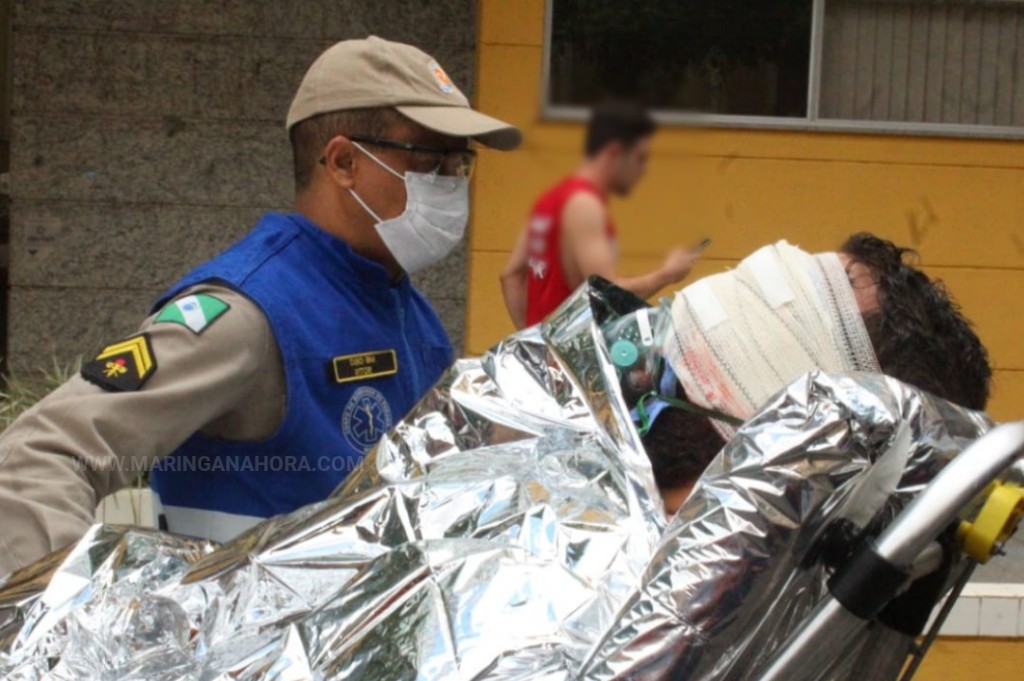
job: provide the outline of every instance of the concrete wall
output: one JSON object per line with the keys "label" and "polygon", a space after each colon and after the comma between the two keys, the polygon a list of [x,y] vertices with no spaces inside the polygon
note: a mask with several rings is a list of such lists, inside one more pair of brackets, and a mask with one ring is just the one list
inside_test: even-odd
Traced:
{"label": "concrete wall", "polygon": [[[476,13],[474,0],[393,0],[373,2],[362,0],[221,0],[15,0],[13,20],[13,84],[11,166],[12,223],[9,353],[14,369],[48,367],[52,354],[65,361],[134,330],[158,291],[244,233],[264,210],[288,208],[292,193],[290,152],[282,121],[295,88],[315,55],[337,40],[374,34],[417,44],[436,57],[470,96],[475,76]],[[419,281],[441,313],[456,343],[461,344],[465,295],[465,250],[461,251]]]}

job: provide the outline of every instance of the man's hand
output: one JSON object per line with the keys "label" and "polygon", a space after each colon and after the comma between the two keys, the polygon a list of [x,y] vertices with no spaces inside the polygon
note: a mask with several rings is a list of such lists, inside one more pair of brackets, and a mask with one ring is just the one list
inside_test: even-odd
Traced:
{"label": "man's hand", "polygon": [[669,252],[661,267],[646,274],[632,277],[621,277],[616,274],[617,255],[613,244],[606,234],[607,215],[605,206],[597,196],[588,192],[578,192],[567,203],[563,213],[563,249],[568,249],[570,255],[565,264],[565,279],[570,288],[575,288],[593,274],[609,280],[646,300],[665,287],[685,279],[699,255],[697,250],[692,251],[682,248],[676,248]]}
{"label": "man's hand", "polygon": [[689,275],[695,263],[700,256],[700,251],[693,251],[680,247],[676,247],[669,251],[661,267],[645,275],[628,278],[615,278],[615,283],[644,299],[648,299],[664,287],[681,282]]}
{"label": "man's hand", "polygon": [[696,261],[699,257],[699,254],[680,247],[671,250],[667,255],[662,266],[662,270],[665,276],[665,285],[677,283],[685,279],[690,273]]}

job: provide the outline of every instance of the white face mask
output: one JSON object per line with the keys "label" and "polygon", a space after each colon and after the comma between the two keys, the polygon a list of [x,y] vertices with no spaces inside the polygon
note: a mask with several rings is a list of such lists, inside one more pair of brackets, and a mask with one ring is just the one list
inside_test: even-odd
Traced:
{"label": "white face mask", "polygon": [[355,146],[389,172],[405,182],[407,196],[406,208],[402,214],[389,220],[382,220],[353,189],[349,189],[356,201],[377,221],[376,230],[400,266],[410,275],[438,262],[451,252],[464,235],[468,220],[469,207],[468,194],[468,178],[427,173],[407,172],[403,176],[385,164],[359,144],[352,142]]}

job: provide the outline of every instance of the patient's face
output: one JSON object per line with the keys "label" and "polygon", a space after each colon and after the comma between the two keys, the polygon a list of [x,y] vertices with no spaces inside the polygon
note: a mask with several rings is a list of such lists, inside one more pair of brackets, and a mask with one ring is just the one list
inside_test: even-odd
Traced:
{"label": "patient's face", "polygon": [[[656,471],[659,472],[659,458],[686,456],[695,461],[711,461],[725,441],[714,442],[707,436],[699,442],[692,442],[698,421],[704,421],[703,417],[690,414],[681,414],[673,417],[674,424],[661,424],[662,431],[657,438],[645,437],[645,445]],[[839,258],[847,273],[859,309],[862,315],[878,308],[878,285],[870,269],[843,253],[837,253]],[[658,481],[666,512],[670,515],[674,515],[691,493],[697,477],[683,479],[662,472]],[[671,447],[666,446],[666,442],[674,439],[677,444]],[[624,394],[630,394],[628,387]],[[656,421],[655,428],[660,427]]]}
{"label": "patient's face", "polygon": [[674,515],[687,499],[692,491],[695,481],[672,487],[660,490],[666,514],[670,517]]}
{"label": "patient's face", "polygon": [[854,261],[847,254],[840,252],[838,256],[846,270],[860,310],[862,314],[878,308],[878,285],[871,271],[862,263]]}

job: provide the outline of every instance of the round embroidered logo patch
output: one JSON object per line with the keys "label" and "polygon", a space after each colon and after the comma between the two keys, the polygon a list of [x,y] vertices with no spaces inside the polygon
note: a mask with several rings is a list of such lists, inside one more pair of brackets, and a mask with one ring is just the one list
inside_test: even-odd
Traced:
{"label": "round embroidered logo patch", "polygon": [[454,84],[441,66],[435,61],[431,61],[428,66],[438,85],[443,93],[448,94],[452,92],[455,88]]}
{"label": "round embroidered logo patch", "polygon": [[352,447],[364,453],[369,451],[393,425],[393,417],[389,404],[382,393],[372,387],[360,387],[353,394],[345,408],[342,417],[342,428],[344,436]]}

